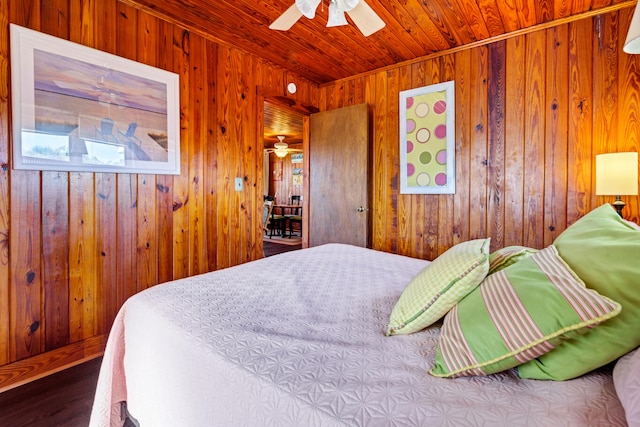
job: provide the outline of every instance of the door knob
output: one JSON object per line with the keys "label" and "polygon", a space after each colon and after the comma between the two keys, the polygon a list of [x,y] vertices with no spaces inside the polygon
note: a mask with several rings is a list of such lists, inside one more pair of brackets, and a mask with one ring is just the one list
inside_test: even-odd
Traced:
{"label": "door knob", "polygon": [[368,209],[364,208],[366,207],[360,206],[356,208],[357,212],[364,212]]}

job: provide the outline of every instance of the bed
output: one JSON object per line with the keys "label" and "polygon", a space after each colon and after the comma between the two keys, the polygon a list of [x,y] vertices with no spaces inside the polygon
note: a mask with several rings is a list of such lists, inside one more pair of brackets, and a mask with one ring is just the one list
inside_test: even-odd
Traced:
{"label": "bed", "polygon": [[342,244],[331,244],[286,253],[233,267],[153,287],[130,298],[120,310],[111,332],[103,359],[90,426],[120,426],[128,415],[142,426],[585,426],[625,426],[629,422],[613,381],[613,363],[568,381],[521,380],[515,368],[491,375],[441,378],[428,374],[433,366],[442,325],[441,320],[423,330],[408,335],[386,336],[389,316],[408,282],[428,265],[428,261]]}

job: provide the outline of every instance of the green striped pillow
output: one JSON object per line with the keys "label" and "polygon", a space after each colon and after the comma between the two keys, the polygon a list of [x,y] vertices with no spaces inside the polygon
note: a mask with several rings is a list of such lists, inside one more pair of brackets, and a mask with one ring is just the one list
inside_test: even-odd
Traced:
{"label": "green striped pillow", "polygon": [[490,254],[489,261],[489,274],[499,271],[509,266],[538,252],[539,250],[523,246],[508,246],[497,250]]}
{"label": "green striped pillow", "polygon": [[608,203],[593,210],[565,230],[553,243],[561,257],[574,272],[583,280],[587,287],[618,302],[622,307],[620,315],[604,323],[586,336],[578,336],[564,342],[553,351],[518,367],[518,374],[521,378],[563,380],[574,378],[607,364],[615,360],[640,345],[640,233],[637,227],[622,219]]}
{"label": "green striped pillow", "polygon": [[442,318],[455,304],[475,288],[486,276],[489,266],[489,254],[490,238],[468,241],[455,245],[437,258],[416,275],[404,290],[392,311],[387,330],[387,335],[410,334],[421,330]]}
{"label": "green striped pillow", "polygon": [[617,315],[621,308],[619,304],[586,287],[560,257],[554,246],[550,246],[535,254],[487,277],[480,286],[472,292],[446,315],[437,349],[435,365],[429,373],[441,377],[455,377],[469,375],[487,375],[512,368],[548,352],[564,339],[585,332],[599,323]]}

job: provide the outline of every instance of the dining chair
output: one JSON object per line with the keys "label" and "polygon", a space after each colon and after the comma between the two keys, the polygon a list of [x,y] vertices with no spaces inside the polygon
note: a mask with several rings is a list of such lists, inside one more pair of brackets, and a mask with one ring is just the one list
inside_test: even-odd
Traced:
{"label": "dining chair", "polygon": [[273,214],[273,200],[264,200],[263,205],[263,229],[265,233],[270,239],[274,234],[274,230],[276,235],[281,233],[282,231],[285,219],[283,215],[279,215]]}
{"label": "dining chair", "polygon": [[294,234],[294,228],[297,231],[296,236],[302,236],[302,195],[291,195],[291,205],[297,205],[300,207],[295,209],[295,213],[289,215],[285,215],[285,219],[287,223],[288,237],[292,237]]}

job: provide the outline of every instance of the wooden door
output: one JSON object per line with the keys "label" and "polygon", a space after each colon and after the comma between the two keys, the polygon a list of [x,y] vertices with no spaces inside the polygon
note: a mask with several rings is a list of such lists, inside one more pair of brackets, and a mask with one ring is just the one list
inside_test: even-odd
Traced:
{"label": "wooden door", "polygon": [[367,103],[313,114],[310,118],[309,169],[309,246],[315,246],[327,243],[345,243],[365,247],[369,246],[369,140],[368,109]]}

